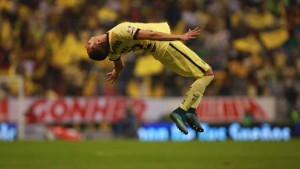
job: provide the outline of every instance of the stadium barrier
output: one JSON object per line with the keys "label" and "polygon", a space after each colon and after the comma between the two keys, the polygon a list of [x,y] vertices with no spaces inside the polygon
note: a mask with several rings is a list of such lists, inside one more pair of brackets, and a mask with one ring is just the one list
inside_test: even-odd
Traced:
{"label": "stadium barrier", "polygon": [[[85,98],[59,98],[55,99],[37,98],[26,98],[24,101],[24,114],[30,116],[34,122],[50,123],[53,122],[67,123],[74,122],[83,122],[118,121],[126,116],[126,109],[131,108],[135,113],[139,121],[146,122],[160,121],[162,117],[167,115],[180,105],[182,98],[144,99],[132,99],[124,97],[111,97]],[[198,118],[203,122],[214,123],[224,123],[239,122],[243,120],[246,115],[250,115],[257,122],[272,122],[276,121],[276,105],[274,97],[260,97],[256,98],[242,97],[205,97],[197,109]],[[9,98],[2,102],[7,104],[5,110],[9,112],[4,112],[9,121],[17,121],[18,100],[11,98]]]}
{"label": "stadium barrier", "polygon": [[140,141],[153,141],[157,142],[166,141],[188,141],[195,140],[208,142],[209,141],[224,141],[228,140],[239,141],[288,141],[292,138],[290,137],[299,135],[299,133],[296,133],[296,128],[292,126],[282,126],[272,125],[268,123],[259,124],[248,126],[244,126],[239,123],[235,123],[220,125],[212,125],[205,123],[201,124],[206,132],[200,133],[196,132],[190,128],[188,128],[188,134],[186,135],[182,134],[177,128],[175,124],[171,123],[149,123],[145,124],[138,129],[138,137]]}
{"label": "stadium barrier", "polygon": [[[169,113],[181,103],[181,98],[143,99],[133,99],[122,97],[74,98],[67,97],[65,98],[50,99],[44,98],[26,98],[22,101],[23,115],[26,119],[26,125],[19,123],[20,113],[18,108],[20,101],[16,98],[5,98],[1,100],[1,105],[2,123],[8,122],[15,125],[15,128],[21,131],[25,131],[24,135],[28,138],[32,137],[44,139],[47,128],[52,125],[65,126],[72,127],[78,130],[83,123],[86,128],[95,124],[99,127],[94,132],[98,132],[105,129],[106,133],[113,132],[114,128],[119,129],[121,125],[118,124],[129,115],[125,112],[130,108],[134,113],[137,124],[151,124],[168,120]],[[276,104],[276,100],[271,97],[252,98],[246,97],[205,97],[197,109],[198,117],[207,129],[203,135],[198,135],[191,130],[187,138],[178,134],[174,135],[178,131],[168,123],[169,127],[159,128],[135,128],[138,129],[137,135],[140,140],[148,140],[146,138],[153,133],[158,136],[162,135],[163,139],[172,140],[183,137],[183,140],[192,140],[196,138],[201,141],[220,141],[229,139],[240,140],[274,140],[288,140],[292,135],[297,135],[295,131],[300,131],[290,126],[274,126],[277,120]],[[11,130],[6,127],[1,128],[2,138],[6,137]],[[259,124],[250,128],[242,128],[246,124]],[[25,127],[25,129],[20,130],[20,127]],[[236,135],[231,134],[236,130]],[[105,134],[111,137],[111,134]]]}

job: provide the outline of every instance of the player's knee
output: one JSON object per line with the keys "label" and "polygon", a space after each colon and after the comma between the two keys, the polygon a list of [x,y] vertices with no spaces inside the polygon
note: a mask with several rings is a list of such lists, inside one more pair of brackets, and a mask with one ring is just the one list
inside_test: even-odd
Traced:
{"label": "player's knee", "polygon": [[204,76],[209,76],[214,75],[213,69],[210,67],[209,68],[204,74]]}

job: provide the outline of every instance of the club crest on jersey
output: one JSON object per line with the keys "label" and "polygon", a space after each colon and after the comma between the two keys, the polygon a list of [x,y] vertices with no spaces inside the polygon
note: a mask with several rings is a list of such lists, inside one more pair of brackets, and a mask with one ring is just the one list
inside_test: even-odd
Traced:
{"label": "club crest on jersey", "polygon": [[132,35],[133,35],[135,28],[135,27],[129,25],[126,30],[126,32],[131,34]]}

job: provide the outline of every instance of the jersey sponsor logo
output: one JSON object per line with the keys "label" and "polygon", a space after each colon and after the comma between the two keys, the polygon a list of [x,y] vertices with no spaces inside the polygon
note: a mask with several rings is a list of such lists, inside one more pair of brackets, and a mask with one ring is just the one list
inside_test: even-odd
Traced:
{"label": "jersey sponsor logo", "polygon": [[112,52],[109,53],[112,55],[116,55],[117,54],[117,50],[120,46],[122,43],[122,41],[117,40],[112,46]]}
{"label": "jersey sponsor logo", "polygon": [[114,52],[122,43],[122,41],[117,40],[113,45],[112,49],[113,49]]}
{"label": "jersey sponsor logo", "polygon": [[131,46],[125,46],[120,49],[119,52],[117,52],[118,49],[122,43],[122,41],[116,41],[115,45],[114,43],[112,49],[112,51],[113,49],[112,54],[117,54],[117,53],[123,54],[128,53],[132,51],[144,50],[145,51],[155,52],[156,50],[156,43],[150,43],[145,46],[142,44],[140,44],[138,43]]}

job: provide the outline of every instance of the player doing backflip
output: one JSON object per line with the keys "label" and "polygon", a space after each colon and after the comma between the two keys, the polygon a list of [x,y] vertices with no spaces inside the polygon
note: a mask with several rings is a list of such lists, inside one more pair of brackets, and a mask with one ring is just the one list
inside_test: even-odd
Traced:
{"label": "player doing backflip", "polygon": [[124,64],[120,56],[131,51],[143,50],[152,54],[154,58],[173,71],[183,76],[194,78],[195,81],[187,92],[181,105],[170,114],[171,119],[175,122],[179,130],[185,134],[189,134],[185,124],[188,123],[191,128],[199,132],[203,132],[204,131],[197,118],[196,109],[201,100],[206,87],[214,78],[214,74],[212,68],[205,62],[194,52],[181,42],[196,38],[196,37],[201,31],[197,28],[188,31],[184,34],[180,35],[171,34],[169,25],[166,23],[139,23],[123,22],[110,30],[106,33],[99,36],[91,37],[86,46],[89,57],[94,60],[101,61],[108,57],[112,61],[114,62],[114,69],[107,74],[108,80],[114,83],[118,78],[122,69],[124,68]]}

